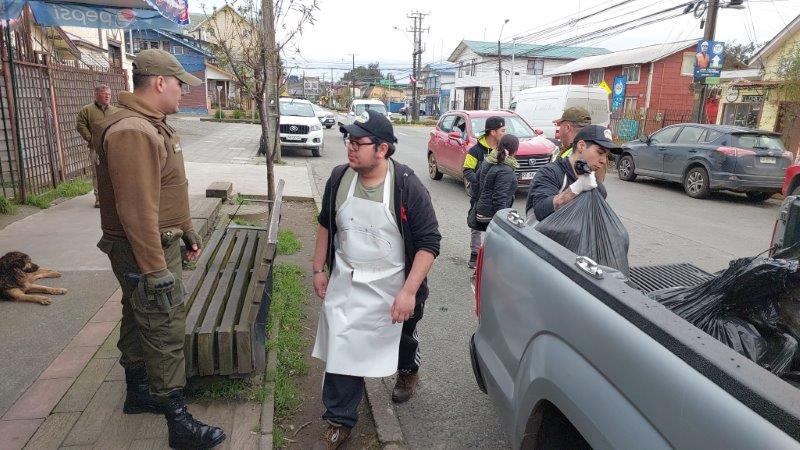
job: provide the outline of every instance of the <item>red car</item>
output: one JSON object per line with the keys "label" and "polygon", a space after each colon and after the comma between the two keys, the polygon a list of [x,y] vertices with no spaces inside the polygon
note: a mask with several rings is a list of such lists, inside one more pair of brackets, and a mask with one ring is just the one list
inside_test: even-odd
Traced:
{"label": "red car", "polygon": [[505,117],[507,133],[517,136],[521,141],[516,157],[520,166],[517,172],[518,186],[522,188],[527,187],[538,169],[548,163],[556,146],[542,135],[541,131],[533,129],[522,117],[511,111],[458,111],[450,111],[442,115],[435,128],[431,131],[428,146],[428,154],[429,176],[434,180],[439,180],[446,174],[464,182],[468,191],[468,183],[463,175],[463,163],[470,148],[476,144],[478,138],[484,130],[486,119],[491,116]]}
{"label": "red car", "polygon": [[793,195],[800,195],[800,155],[794,162],[794,163],[787,168],[784,183],[782,189],[782,193],[784,196]]}

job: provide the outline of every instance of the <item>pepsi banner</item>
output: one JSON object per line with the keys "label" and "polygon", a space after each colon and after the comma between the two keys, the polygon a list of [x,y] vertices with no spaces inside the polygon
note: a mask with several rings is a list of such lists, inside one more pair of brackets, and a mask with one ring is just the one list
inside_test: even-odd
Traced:
{"label": "pepsi banner", "polygon": [[[60,3],[41,1],[3,0],[1,14],[4,20],[19,18],[23,5],[30,5],[36,23],[45,26],[67,26],[91,28],[118,29],[162,29],[180,31],[182,26],[188,25],[188,11],[180,12],[172,6],[176,3],[186,4],[186,0],[157,1],[147,2],[154,5],[158,3],[163,9],[154,10],[100,6],[64,2]],[[164,3],[170,3],[170,8],[166,7]]]}

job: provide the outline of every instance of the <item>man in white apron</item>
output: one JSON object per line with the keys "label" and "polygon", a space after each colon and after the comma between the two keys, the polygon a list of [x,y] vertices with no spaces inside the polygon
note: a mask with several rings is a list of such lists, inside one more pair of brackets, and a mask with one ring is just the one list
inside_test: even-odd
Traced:
{"label": "man in white apron", "polygon": [[416,329],[428,293],[426,277],[439,250],[440,234],[429,194],[411,169],[391,159],[397,141],[391,123],[384,115],[368,109],[351,125],[339,129],[349,135],[346,140],[348,163],[333,169],[325,189],[313,264],[315,292],[324,301],[320,316],[313,356],[326,362],[322,396],[326,410],[323,417],[329,424],[316,449],[336,449],[347,439],[358,418],[357,409],[364,392],[364,377],[387,377],[399,371],[393,398],[398,403],[408,400],[413,394],[417,382],[420,359]]}

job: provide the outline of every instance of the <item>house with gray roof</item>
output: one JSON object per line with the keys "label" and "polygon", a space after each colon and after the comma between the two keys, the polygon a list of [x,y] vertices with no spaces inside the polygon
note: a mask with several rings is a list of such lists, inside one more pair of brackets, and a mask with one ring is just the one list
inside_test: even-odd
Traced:
{"label": "house with gray roof", "polygon": [[[497,42],[462,40],[448,58],[455,75],[454,87],[449,99],[450,104],[448,109],[500,109],[500,80],[502,76],[503,107],[508,107],[511,97],[522,89],[550,85],[551,77],[543,75],[548,71],[580,58],[610,53],[606,48],[561,46],[541,44],[511,43],[501,43],[499,50]],[[502,75],[498,69],[498,58],[502,66]]]}

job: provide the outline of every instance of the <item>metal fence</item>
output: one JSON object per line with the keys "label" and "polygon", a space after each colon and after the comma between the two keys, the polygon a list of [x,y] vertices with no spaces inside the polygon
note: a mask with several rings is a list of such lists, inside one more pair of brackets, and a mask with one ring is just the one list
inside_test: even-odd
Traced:
{"label": "metal fence", "polygon": [[[56,61],[46,53],[31,51],[23,33],[0,33],[0,54],[2,58],[2,75],[0,79],[0,165],[0,192],[4,197],[21,199],[29,195],[39,194],[56,186],[60,182],[90,175],[89,149],[75,129],[77,115],[80,109],[94,100],[94,86],[105,83],[111,87],[113,103],[120,91],[127,90],[127,76],[124,70],[117,68],[106,69],[89,67],[77,62],[71,64]],[[7,45],[9,36],[14,45]]]}
{"label": "metal fence", "polygon": [[625,142],[633,140],[643,135],[648,135],[666,126],[680,123],[691,122],[692,114],[690,110],[641,110],[637,111],[621,111],[612,113],[609,127],[616,142]]}

